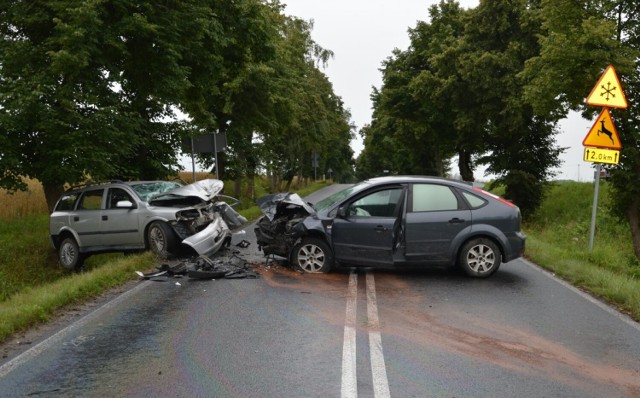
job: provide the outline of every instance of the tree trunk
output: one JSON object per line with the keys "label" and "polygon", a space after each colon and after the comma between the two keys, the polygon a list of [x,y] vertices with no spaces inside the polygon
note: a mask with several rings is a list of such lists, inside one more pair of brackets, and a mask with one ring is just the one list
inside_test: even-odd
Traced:
{"label": "tree trunk", "polygon": [[275,185],[276,179],[276,177],[273,169],[269,167],[268,171],[267,171],[270,184],[270,193],[274,193],[275,191],[276,183]]}
{"label": "tree trunk", "polygon": [[54,184],[42,182],[42,184],[48,208],[50,213],[52,212],[55,205],[56,201],[64,191],[64,186],[61,184]]}
{"label": "tree trunk", "polygon": [[237,177],[234,181],[234,196],[239,199],[241,196],[242,183],[242,179],[241,177]]}
{"label": "tree trunk", "polygon": [[640,198],[636,197],[630,204],[627,209],[626,213],[628,218],[631,230],[633,246],[634,250],[635,256],[640,259]]}
{"label": "tree trunk", "polygon": [[296,190],[299,190],[301,186],[302,176],[302,172],[300,171],[297,177],[296,186]]}
{"label": "tree trunk", "polygon": [[458,165],[460,174],[463,181],[473,182],[474,180],[473,170],[471,167],[471,153],[462,149],[458,150]]}
{"label": "tree trunk", "polygon": [[253,199],[251,200],[255,200],[255,176],[253,175],[248,175],[247,178],[248,178],[247,191],[247,197]]}

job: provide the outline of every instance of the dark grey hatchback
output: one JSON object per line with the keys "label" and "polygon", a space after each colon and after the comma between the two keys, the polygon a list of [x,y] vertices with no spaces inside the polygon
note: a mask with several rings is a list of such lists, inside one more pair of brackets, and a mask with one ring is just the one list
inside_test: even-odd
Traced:
{"label": "dark grey hatchback", "polygon": [[285,193],[270,195],[260,198],[258,204],[265,215],[258,222],[255,230],[258,244],[265,254],[282,256],[306,272],[329,272],[335,264],[375,267],[386,267],[406,265],[458,265],[470,276],[483,278],[492,275],[502,264],[522,256],[526,237],[520,230],[521,217],[519,208],[504,199],[462,182],[432,177],[408,176],[390,176],[366,180],[337,193],[313,205],[304,202],[297,194]]}

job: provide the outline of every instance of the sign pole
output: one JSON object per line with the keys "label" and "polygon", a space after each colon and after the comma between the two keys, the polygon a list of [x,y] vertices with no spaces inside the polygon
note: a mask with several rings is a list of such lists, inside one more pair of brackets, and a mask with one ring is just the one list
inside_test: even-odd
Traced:
{"label": "sign pole", "polygon": [[594,192],[594,198],[593,202],[591,223],[590,230],[589,251],[592,253],[594,240],[596,219],[596,214],[598,202],[600,176],[602,165],[601,163],[597,163],[596,166],[595,187]]}
{"label": "sign pole", "polygon": [[195,169],[195,165],[194,152],[195,154],[194,141],[192,136],[190,139],[191,146],[191,150],[192,170],[192,182],[195,183],[196,181]]}
{"label": "sign pole", "polygon": [[214,151],[216,175],[216,179],[220,179],[220,176],[218,158],[217,139],[218,130],[217,128],[214,132]]}

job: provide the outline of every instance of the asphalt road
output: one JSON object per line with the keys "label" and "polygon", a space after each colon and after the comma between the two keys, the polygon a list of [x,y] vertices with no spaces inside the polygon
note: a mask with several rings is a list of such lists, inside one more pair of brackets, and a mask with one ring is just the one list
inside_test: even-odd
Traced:
{"label": "asphalt road", "polygon": [[[640,397],[640,326],[602,303],[561,282],[524,259],[504,264],[498,273],[486,280],[476,280],[448,270],[342,271],[324,275],[301,274],[275,263],[266,264],[256,247],[252,227],[246,227],[244,238],[254,242],[240,254],[259,263],[260,279],[200,281],[185,278],[144,281],[17,355],[0,362],[0,397],[39,396],[101,396],[278,397]],[[312,202],[329,191],[325,190],[307,199]]]}

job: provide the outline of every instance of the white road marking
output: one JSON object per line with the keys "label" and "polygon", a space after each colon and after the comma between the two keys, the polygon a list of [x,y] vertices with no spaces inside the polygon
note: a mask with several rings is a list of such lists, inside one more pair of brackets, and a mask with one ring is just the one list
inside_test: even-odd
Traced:
{"label": "white road marking", "polygon": [[374,398],[386,398],[390,397],[390,392],[383,352],[377,306],[376,294],[374,278],[374,274],[366,273],[367,299],[367,313],[369,328],[369,342],[374,393]]}
{"label": "white road marking", "polygon": [[357,398],[357,392],[356,354],[356,329],[357,303],[357,275],[353,271],[350,275],[347,296],[346,312],[344,332],[342,367],[342,377],[341,398]]}

